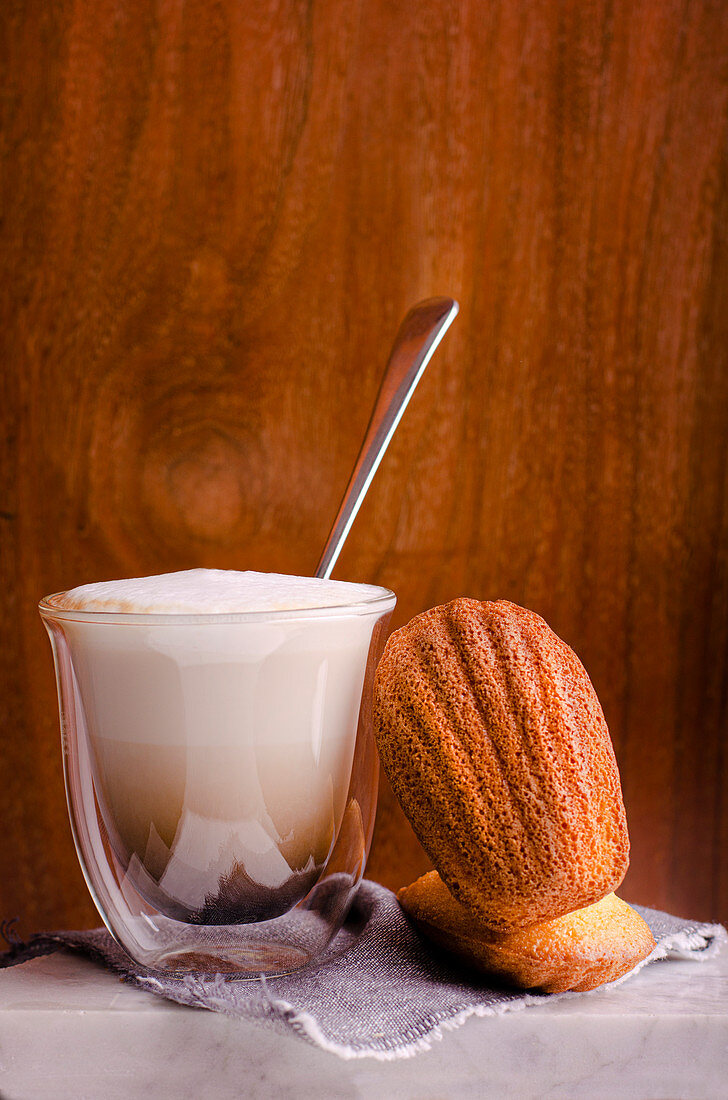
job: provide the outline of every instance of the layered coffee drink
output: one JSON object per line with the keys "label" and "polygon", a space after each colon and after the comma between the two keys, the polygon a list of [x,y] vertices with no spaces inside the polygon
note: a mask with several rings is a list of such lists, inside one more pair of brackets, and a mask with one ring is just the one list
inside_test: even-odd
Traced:
{"label": "layered coffee drink", "polygon": [[89,803],[76,808],[77,834],[94,817],[100,835],[78,846],[102,848],[121,896],[140,899],[136,907],[186,924],[227,925],[269,921],[294,907],[320,878],[339,835],[350,798],[362,693],[374,627],[395,603],[392,594],[373,586],[269,574],[199,569],[165,575],[87,585],[45,599],[40,608],[54,640],[64,727],[85,730],[83,744],[76,745],[77,800]]}

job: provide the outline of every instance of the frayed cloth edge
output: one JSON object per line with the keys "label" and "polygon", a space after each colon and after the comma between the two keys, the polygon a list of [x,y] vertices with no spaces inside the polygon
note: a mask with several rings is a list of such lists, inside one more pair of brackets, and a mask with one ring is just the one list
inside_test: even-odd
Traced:
{"label": "frayed cloth edge", "polygon": [[694,928],[666,934],[660,940],[660,945],[665,948],[669,957],[701,962],[713,958],[720,953],[728,942],[728,932],[722,924],[699,924]]}
{"label": "frayed cloth edge", "polygon": [[390,1049],[379,1049],[372,1047],[361,1049],[341,1045],[325,1035],[314,1018],[305,1012],[296,1012],[285,1002],[277,1002],[281,1007],[286,1006],[285,1022],[289,1028],[314,1045],[345,1060],[372,1058],[379,1061],[392,1061],[410,1058],[432,1049],[433,1043],[441,1041],[446,1033],[455,1031],[472,1017],[500,1016],[522,1010],[548,999],[549,1003],[570,994],[530,995],[526,993],[523,997],[496,1005],[468,1006],[452,1016],[438,1021],[426,1029],[417,1038]]}

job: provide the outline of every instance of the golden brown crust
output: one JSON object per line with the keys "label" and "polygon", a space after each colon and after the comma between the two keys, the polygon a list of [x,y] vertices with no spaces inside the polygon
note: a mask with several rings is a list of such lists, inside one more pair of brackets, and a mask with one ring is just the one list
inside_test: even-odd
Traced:
{"label": "golden brown crust", "polygon": [[627,973],[653,950],[655,942],[648,927],[637,913],[612,893],[594,904],[563,916],[512,933],[493,933],[453,898],[437,873],[433,871],[398,892],[399,902],[420,931],[433,942],[472,969],[495,977],[518,988],[537,989],[544,992],[585,991],[615,980]]}
{"label": "golden brown crust", "polygon": [[382,765],[417,835],[453,895],[489,927],[506,932],[583,908],[616,889],[628,866],[629,843],[618,772],[609,733],[592,684],[575,654],[538,615],[505,601],[488,602],[460,599],[420,615],[390,637],[376,675],[374,721]]}

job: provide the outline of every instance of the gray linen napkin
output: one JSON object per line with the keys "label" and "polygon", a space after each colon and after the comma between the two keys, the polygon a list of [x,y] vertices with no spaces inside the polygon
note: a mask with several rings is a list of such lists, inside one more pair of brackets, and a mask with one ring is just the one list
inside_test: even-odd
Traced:
{"label": "gray linen napkin", "polygon": [[[9,965],[64,947],[75,949],[115,970],[129,982],[173,1001],[263,1023],[280,1031],[293,1032],[312,1043],[343,1058],[372,1057],[383,1060],[411,1056],[428,1048],[445,1031],[462,1025],[471,1015],[487,1016],[547,1002],[560,995],[526,994],[501,988],[452,965],[419,937],[404,915],[393,893],[379,885],[364,879],[344,930],[338,935],[319,966],[296,975],[257,981],[227,981],[224,977],[169,979],[153,976],[136,966],[104,929],[38,935],[26,944],[14,944],[0,964]],[[650,926],[658,946],[632,973],[657,958],[676,957],[702,960],[715,955],[727,938],[724,927],[682,920],[659,911],[634,906]]]}

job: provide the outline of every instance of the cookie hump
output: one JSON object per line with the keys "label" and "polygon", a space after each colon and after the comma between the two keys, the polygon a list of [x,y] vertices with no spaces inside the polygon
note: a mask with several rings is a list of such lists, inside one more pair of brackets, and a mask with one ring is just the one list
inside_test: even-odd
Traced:
{"label": "cookie hump", "polygon": [[583,909],[512,932],[494,932],[486,929],[452,897],[434,870],[397,894],[400,904],[421,933],[439,947],[453,956],[470,971],[492,976],[516,988],[539,990],[546,993],[590,990],[623,977],[652,952],[656,945],[648,926],[637,912],[612,893]]}
{"label": "cookie hump", "polygon": [[610,736],[594,688],[576,655],[537,614],[505,601],[485,602],[462,598],[419,615],[389,638],[375,678],[374,726],[382,764],[393,788],[418,837],[453,897],[479,918],[483,926],[498,931],[512,931],[583,908],[615,891],[628,867],[629,843],[619,776]]}

